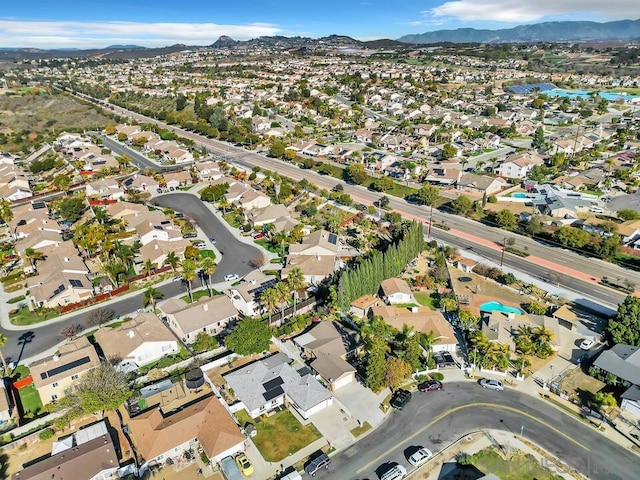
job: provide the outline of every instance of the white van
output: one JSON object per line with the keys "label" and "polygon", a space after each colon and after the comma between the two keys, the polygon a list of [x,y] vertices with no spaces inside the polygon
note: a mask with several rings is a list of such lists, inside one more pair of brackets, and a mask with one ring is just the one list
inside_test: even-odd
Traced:
{"label": "white van", "polygon": [[397,464],[389,470],[384,474],[382,476],[380,480],[401,480],[405,478],[407,474],[407,470],[402,466]]}
{"label": "white van", "polygon": [[591,212],[600,214],[604,213],[604,212],[603,208],[597,206],[593,206],[589,208]]}

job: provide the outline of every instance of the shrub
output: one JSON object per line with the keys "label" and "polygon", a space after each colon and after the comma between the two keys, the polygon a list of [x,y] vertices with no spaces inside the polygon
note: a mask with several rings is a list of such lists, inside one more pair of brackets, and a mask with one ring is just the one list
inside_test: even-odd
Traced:
{"label": "shrub", "polygon": [[430,374],[430,375],[432,379],[437,381],[441,381],[444,379],[444,375],[443,374],[439,372],[437,372]]}
{"label": "shrub", "polygon": [[488,203],[497,203],[497,197],[494,195],[492,195],[488,197],[487,200]]}
{"label": "shrub", "polygon": [[38,434],[39,439],[43,441],[51,438],[54,436],[54,432],[52,429],[48,428],[47,428],[43,430]]}

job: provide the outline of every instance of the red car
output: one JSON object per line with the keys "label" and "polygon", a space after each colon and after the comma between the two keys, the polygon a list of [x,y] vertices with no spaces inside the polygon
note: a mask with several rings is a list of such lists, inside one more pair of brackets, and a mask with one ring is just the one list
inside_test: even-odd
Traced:
{"label": "red car", "polygon": [[253,239],[256,240],[260,239],[265,237],[265,234],[263,233],[258,233],[258,234],[253,236]]}
{"label": "red car", "polygon": [[435,380],[428,380],[418,385],[418,390],[422,392],[427,392],[431,391],[442,390],[444,385],[440,382]]}

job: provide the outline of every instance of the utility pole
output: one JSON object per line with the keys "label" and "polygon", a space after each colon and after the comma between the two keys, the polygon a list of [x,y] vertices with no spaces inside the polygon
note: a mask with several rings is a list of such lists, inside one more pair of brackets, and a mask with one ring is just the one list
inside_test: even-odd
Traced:
{"label": "utility pole", "polygon": [[427,238],[430,238],[432,225],[433,213],[433,204],[431,204],[430,211],[429,222],[427,232]]}
{"label": "utility pole", "polygon": [[507,242],[507,238],[505,235],[503,242],[503,246],[501,254],[500,267],[502,267],[504,262],[504,258],[506,249]]}

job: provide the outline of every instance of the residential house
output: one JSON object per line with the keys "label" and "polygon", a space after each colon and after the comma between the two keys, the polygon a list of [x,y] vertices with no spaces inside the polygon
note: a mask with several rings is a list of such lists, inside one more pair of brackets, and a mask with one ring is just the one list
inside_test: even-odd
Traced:
{"label": "residential house", "polygon": [[165,318],[168,325],[185,344],[195,343],[198,332],[210,335],[217,335],[225,329],[227,325],[238,317],[238,311],[227,296],[219,295],[212,297],[202,297],[196,302],[189,304],[180,299],[171,299],[159,306],[159,310]]}
{"label": "residential house", "polygon": [[65,396],[65,392],[72,387],[81,376],[99,365],[100,361],[94,348],[84,335],[68,342],[59,347],[58,353],[53,356],[29,365],[34,384],[38,391],[43,404],[51,403]]}
{"label": "residential house", "polygon": [[192,181],[191,172],[184,170],[182,171],[164,173],[163,176],[167,188],[171,190],[175,190],[182,186],[192,185]]}
{"label": "residential house", "polygon": [[297,220],[293,219],[287,206],[280,204],[276,204],[261,208],[252,210],[246,214],[248,220],[251,225],[255,227],[269,224],[273,224],[281,228],[276,228],[275,231],[283,231],[288,232],[298,224]]}
{"label": "residential house", "polygon": [[212,462],[219,462],[223,458],[244,451],[246,439],[229,413],[215,395],[210,395],[166,412],[162,407],[151,408],[129,419],[128,424],[130,435],[142,460],[141,471],[151,467],[164,464],[172,460],[177,463],[189,449],[196,451],[200,448]]}
{"label": "residential house", "polygon": [[217,180],[223,177],[225,175],[220,170],[218,162],[211,160],[205,160],[194,164],[194,167],[197,173],[198,178],[202,181],[206,181]]}
{"label": "residential house", "polygon": [[623,244],[626,246],[631,246],[636,249],[636,243],[640,238],[640,220],[630,220],[624,222],[618,226],[618,232],[622,237]]}
{"label": "residential house", "polygon": [[333,403],[333,397],[329,391],[321,385],[313,376],[304,371],[297,371],[290,364],[291,360],[282,353],[278,353],[243,366],[223,376],[225,380],[243,405],[250,417],[256,418],[288,403],[305,419],[329,406]]}
{"label": "residential house", "polygon": [[539,327],[543,327],[552,332],[553,336],[551,343],[551,347],[556,351],[560,346],[560,322],[555,318],[544,315],[522,315],[495,311],[491,312],[482,312],[481,323],[481,329],[489,341],[497,342],[503,344],[509,345],[511,350],[515,350],[514,336],[520,328],[526,326],[534,328]]}
{"label": "residential house", "polygon": [[264,310],[260,301],[260,295],[265,289],[274,285],[277,281],[276,277],[271,275],[266,275],[259,271],[254,271],[244,277],[244,283],[231,288],[229,291],[229,296],[234,307],[245,316],[251,317],[262,314]]}
{"label": "residential house", "polygon": [[304,238],[300,244],[293,244],[289,246],[289,253],[284,267],[281,272],[282,279],[287,277],[289,271],[294,268],[300,269],[304,276],[307,283],[312,284],[318,283],[330,276],[341,267],[342,263],[337,257],[340,249],[338,236],[325,230],[318,230]]}
{"label": "residential house", "polygon": [[496,171],[497,174],[507,178],[524,179],[535,165],[540,165],[544,164],[544,160],[532,152],[526,152],[521,154],[515,154],[508,157],[499,165]]}
{"label": "residential house", "polygon": [[460,270],[465,273],[473,273],[473,269],[477,264],[478,263],[470,259],[462,258],[460,259],[459,259],[454,262],[454,266]]}
{"label": "residential house", "polygon": [[152,177],[141,174],[136,174],[123,181],[123,185],[127,191],[132,190],[142,192],[148,191],[152,191],[156,190],[159,186],[159,182]]}
{"label": "residential house", "polygon": [[163,267],[168,254],[173,252],[179,260],[184,260],[184,252],[187,247],[192,245],[192,243],[186,239],[181,238],[171,241],[166,241],[158,239],[155,239],[144,245],[140,249],[140,253],[143,263],[149,261],[154,264],[159,268]]}
{"label": "residential house", "polygon": [[476,194],[484,195],[488,196],[495,195],[507,187],[508,183],[503,178],[484,175],[479,175],[471,173],[468,173],[461,176],[457,183],[458,190],[461,190]]}
{"label": "residential house", "polygon": [[372,307],[369,316],[380,316],[391,326],[400,331],[406,325],[415,331],[427,334],[433,334],[435,342],[431,350],[435,352],[444,351],[455,351],[457,344],[457,338],[449,322],[443,317],[442,313],[432,310],[427,307],[415,307],[411,309],[389,305],[379,302]]}
{"label": "residential house", "polygon": [[70,479],[103,480],[114,480],[120,478],[117,472],[120,467],[116,447],[113,442],[111,429],[106,420],[83,427],[68,436],[60,438],[53,443],[52,451],[50,455],[30,463],[21,470],[13,474],[12,480],[57,480]]}
{"label": "residential house", "polygon": [[435,167],[428,170],[424,178],[424,181],[441,185],[454,185],[461,179],[462,173],[460,169],[447,167]]}
{"label": "residential house", "polygon": [[416,303],[416,302],[409,286],[405,280],[394,277],[382,281],[380,287],[381,291],[381,295],[389,305],[396,304],[403,304]]}
{"label": "residential house", "polygon": [[125,193],[118,183],[115,179],[106,179],[99,179],[86,184],[86,196],[90,198],[94,197],[103,200],[117,200],[124,197]]}
{"label": "residential house", "polygon": [[75,303],[91,298],[93,294],[93,285],[87,276],[89,270],[83,260],[78,254],[71,240],[63,242],[57,242],[46,249],[46,258],[36,263],[37,275],[26,279],[29,289],[30,299],[33,306],[49,308]]}
{"label": "residential house", "polygon": [[305,237],[299,244],[293,244],[289,246],[289,256],[337,256],[339,249],[338,236],[325,230],[318,230]]}
{"label": "residential house", "polygon": [[603,351],[594,361],[593,367],[599,370],[603,375],[612,374],[616,376],[628,389],[623,395],[623,401],[621,406],[640,418],[640,401],[638,393],[638,387],[640,387],[640,347],[622,344],[616,344],[611,349]]}
{"label": "residential house", "polygon": [[94,334],[95,339],[99,345],[105,357],[112,360],[117,359],[119,370],[127,372],[135,371],[140,367],[160,359],[165,356],[173,354],[179,351],[178,341],[174,334],[166,327],[162,323],[155,313],[141,313],[131,320],[115,328],[104,328],[97,330]]}
{"label": "residential house", "polygon": [[[136,234],[143,246],[155,240],[158,240],[166,242],[175,242],[185,240],[183,239],[181,229],[174,224],[166,217],[163,214],[161,222],[151,221],[138,223],[135,227]],[[153,215],[146,215],[147,218],[151,218]],[[126,221],[130,221],[128,217]]]}
{"label": "residential house", "polygon": [[271,199],[266,195],[251,188],[244,191],[233,203],[237,206],[241,208],[245,211],[250,211],[256,209],[262,209],[269,206],[271,203]]}
{"label": "residential house", "polygon": [[351,304],[349,312],[354,315],[359,317],[364,318],[368,317],[369,312],[374,305],[381,301],[378,297],[371,295],[364,295],[354,300]]}
{"label": "residential house", "polygon": [[114,219],[121,219],[127,216],[150,211],[145,205],[123,201],[119,201],[119,202],[105,206],[105,208],[110,217]]}
{"label": "residential house", "polygon": [[297,345],[310,366],[321,378],[332,392],[347,385],[355,380],[356,369],[346,361],[347,355],[355,350],[356,342],[353,336],[348,334],[344,329],[330,321],[317,323],[309,330],[293,339],[293,343]]}

